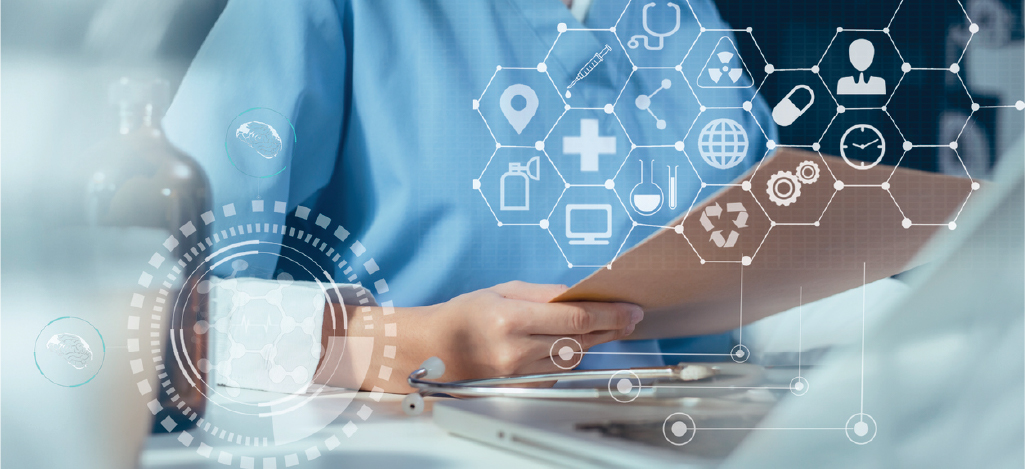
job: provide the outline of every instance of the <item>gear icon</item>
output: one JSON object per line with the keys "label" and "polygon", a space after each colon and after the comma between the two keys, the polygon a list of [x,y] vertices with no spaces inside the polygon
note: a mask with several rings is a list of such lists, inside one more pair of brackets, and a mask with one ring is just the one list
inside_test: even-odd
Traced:
{"label": "gear icon", "polygon": [[770,200],[780,206],[787,206],[796,201],[801,194],[801,183],[800,178],[788,171],[780,171],[770,177],[768,181],[768,186],[766,190]]}
{"label": "gear icon", "polygon": [[813,184],[819,179],[820,173],[820,168],[814,161],[806,160],[799,164],[796,169],[796,176],[799,181],[804,184]]}

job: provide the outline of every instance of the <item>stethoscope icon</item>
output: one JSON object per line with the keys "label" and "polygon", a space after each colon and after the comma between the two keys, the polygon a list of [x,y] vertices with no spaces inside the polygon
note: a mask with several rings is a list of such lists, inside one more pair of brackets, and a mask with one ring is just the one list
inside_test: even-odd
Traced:
{"label": "stethoscope icon", "polygon": [[676,20],[675,27],[670,31],[666,33],[656,33],[651,30],[648,25],[648,10],[656,5],[655,1],[644,5],[642,12],[642,25],[644,29],[650,36],[658,39],[657,47],[649,45],[649,36],[641,35],[635,35],[631,37],[627,44],[630,49],[637,49],[640,45],[638,38],[643,39],[645,48],[649,50],[661,50],[664,45],[664,38],[672,35],[677,32],[680,26],[680,7],[673,3],[666,3],[675,10]]}

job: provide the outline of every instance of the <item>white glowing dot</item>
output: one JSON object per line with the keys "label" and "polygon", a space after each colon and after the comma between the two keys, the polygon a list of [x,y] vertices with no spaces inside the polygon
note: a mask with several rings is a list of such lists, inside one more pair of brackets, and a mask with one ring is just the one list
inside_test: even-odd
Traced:
{"label": "white glowing dot", "polygon": [[684,147],[684,143],[681,141],[677,141],[676,143],[675,141],[674,147],[676,151],[683,151]]}
{"label": "white glowing dot", "polygon": [[960,66],[956,63],[955,63],[951,65],[949,69],[951,73],[958,73],[960,70]]}
{"label": "white glowing dot", "polygon": [[846,110],[844,106],[841,105],[837,107],[837,113],[841,114],[845,112]]}
{"label": "white glowing dot", "polygon": [[979,31],[979,27],[978,24],[974,23],[972,23],[969,27],[969,31],[973,34],[977,33]]}
{"label": "white glowing dot", "polygon": [[818,65],[815,65],[811,67],[811,69],[812,73],[817,74],[819,73],[820,69]]}
{"label": "white glowing dot", "polygon": [[567,27],[566,23],[558,23],[557,27],[557,31],[561,33],[562,33],[566,32],[568,28]]}
{"label": "white glowing dot", "polygon": [[906,229],[910,228],[912,225],[912,221],[908,218],[904,218],[902,221],[902,227]]}
{"label": "white glowing dot", "polygon": [[623,394],[627,394],[632,390],[633,386],[632,382],[626,378],[622,378],[617,381],[616,387],[619,393]]}
{"label": "white glowing dot", "polygon": [[549,227],[549,220],[545,219],[544,219],[539,222],[539,225],[542,230],[543,229],[547,230]]}
{"label": "white glowing dot", "polygon": [[603,109],[606,114],[612,114],[614,111],[613,105],[611,104],[606,104]]}
{"label": "white glowing dot", "polygon": [[604,184],[604,187],[609,190],[610,190],[614,189],[615,185],[614,181],[611,179],[607,179]]}
{"label": "white glowing dot", "polygon": [[562,360],[567,361],[571,359],[574,354],[574,350],[568,346],[564,346],[559,349],[558,355]]}
{"label": "white glowing dot", "polygon": [[774,67],[772,64],[768,64],[765,66],[765,70],[766,74],[772,74],[774,71]]}
{"label": "white glowing dot", "polygon": [[671,426],[671,431],[675,437],[681,437],[685,434],[688,429],[686,423],[680,421],[676,421]]}
{"label": "white glowing dot", "polygon": [[883,190],[887,191],[890,189],[890,185],[889,182],[884,182],[880,185]]}
{"label": "white glowing dot", "polygon": [[813,151],[820,151],[821,146],[819,142],[816,142],[812,144],[812,147]]}
{"label": "white glowing dot", "polygon": [[803,382],[798,381],[794,386],[795,390],[800,391],[804,389],[804,385]]}
{"label": "white glowing dot", "polygon": [[951,230],[955,230],[957,226],[955,222],[954,223],[953,221],[948,223],[948,228]]}
{"label": "white glowing dot", "polygon": [[750,181],[744,180],[741,184],[743,190],[746,191],[750,191],[752,186]]}
{"label": "white glowing dot", "polygon": [[537,65],[537,71],[542,73],[546,72],[547,68],[546,64],[543,62],[542,62]]}
{"label": "white glowing dot", "polygon": [[868,432],[868,424],[863,421],[860,421],[854,425],[854,432],[859,436],[865,436]]}
{"label": "white glowing dot", "polygon": [[742,108],[746,111],[751,111],[752,107],[752,103],[749,101],[745,101],[744,103],[743,101]]}
{"label": "white glowing dot", "polygon": [[909,63],[903,63],[901,67],[902,72],[907,73],[911,71],[912,67]]}
{"label": "white glowing dot", "polygon": [[545,145],[543,141],[539,141],[535,142],[535,149],[538,151],[543,151],[545,147]]}
{"label": "white glowing dot", "polygon": [[481,186],[480,180],[478,179],[473,179],[472,184],[473,189],[475,190],[479,190]]}

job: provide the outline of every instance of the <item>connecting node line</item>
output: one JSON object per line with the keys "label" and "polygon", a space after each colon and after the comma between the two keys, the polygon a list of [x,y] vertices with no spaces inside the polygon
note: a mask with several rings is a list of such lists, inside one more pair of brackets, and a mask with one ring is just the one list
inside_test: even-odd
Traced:
{"label": "connecting node line", "polygon": [[738,330],[738,345],[743,345],[742,338],[744,321],[743,323],[743,276],[744,268],[743,263],[741,263],[740,276],[740,326]]}
{"label": "connecting node line", "polygon": [[803,350],[803,286],[801,286],[799,290],[799,339],[798,356],[799,360],[798,369],[798,378],[802,377],[801,376],[801,366],[802,364],[801,357]]}
{"label": "connecting node line", "polygon": [[865,340],[865,320],[866,298],[865,298],[867,286],[867,263],[863,262],[863,277],[862,300],[862,327],[861,350],[861,387],[860,392],[861,396],[860,401],[859,421],[863,421],[864,417],[864,362]]}
{"label": "connecting node line", "polygon": [[585,355],[630,355],[645,356],[649,355],[654,356],[731,356],[731,354],[725,353],[672,353],[650,352],[606,352],[590,351],[576,352],[575,350],[574,354]]}

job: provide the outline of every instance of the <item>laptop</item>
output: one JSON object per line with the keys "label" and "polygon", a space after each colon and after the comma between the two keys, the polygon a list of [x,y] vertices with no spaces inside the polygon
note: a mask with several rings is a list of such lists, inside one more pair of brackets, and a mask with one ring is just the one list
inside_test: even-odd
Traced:
{"label": "laptop", "polygon": [[[977,194],[958,219],[957,228],[937,236],[927,247],[935,260],[911,273],[911,291],[850,346],[833,350],[814,368],[803,373],[809,386],[800,397],[778,382],[789,382],[794,370],[768,368],[764,386],[783,389],[739,390],[718,396],[692,397],[659,402],[567,402],[497,398],[438,401],[434,406],[434,422],[451,433],[569,467],[620,467],[624,466],[727,467],[1020,467],[1025,458],[1025,231],[1024,143],[1020,142],[995,170],[996,180]],[[673,416],[684,413],[694,421],[690,426],[673,425]]]}

